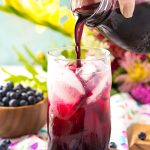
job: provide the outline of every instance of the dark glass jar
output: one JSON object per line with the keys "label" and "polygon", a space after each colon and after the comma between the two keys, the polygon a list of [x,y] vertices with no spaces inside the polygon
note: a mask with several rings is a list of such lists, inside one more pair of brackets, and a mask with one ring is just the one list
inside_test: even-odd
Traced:
{"label": "dark glass jar", "polygon": [[[119,3],[115,0],[83,0],[81,4],[80,2],[81,0],[77,0],[76,2],[76,6],[74,1],[74,10],[73,10],[78,16],[83,17],[83,15],[85,19],[84,21],[87,26],[92,27],[97,27],[100,32],[114,43],[119,46],[127,50],[130,50],[143,53],[147,53],[150,52],[150,0],[136,0],[136,4],[134,13],[132,18],[125,18],[121,13],[118,4]],[[87,1],[85,2],[83,4],[83,1]]]}

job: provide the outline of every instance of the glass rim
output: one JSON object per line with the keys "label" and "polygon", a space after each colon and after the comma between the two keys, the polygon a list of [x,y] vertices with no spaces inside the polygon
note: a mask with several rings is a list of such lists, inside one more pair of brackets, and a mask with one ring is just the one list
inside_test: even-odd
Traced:
{"label": "glass rim", "polygon": [[[109,50],[108,50],[104,48],[98,48],[94,47],[94,48],[91,47],[81,46],[81,50],[84,49],[88,49],[86,50],[90,49],[98,51],[101,50],[103,51],[102,55],[96,58],[92,59],[80,59],[66,58],[62,59],[64,58],[59,58],[56,60],[67,61],[74,60],[89,61],[93,61],[102,60],[107,58],[110,57],[110,53]],[[48,56],[57,57],[54,53],[53,55],[53,52],[64,50],[74,49],[75,51],[75,46],[66,46],[62,47],[53,48],[49,51],[48,52]]]}

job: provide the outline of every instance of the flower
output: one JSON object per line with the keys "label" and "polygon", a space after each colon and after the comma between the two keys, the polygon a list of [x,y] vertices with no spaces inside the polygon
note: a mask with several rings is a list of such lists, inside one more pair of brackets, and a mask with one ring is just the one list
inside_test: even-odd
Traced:
{"label": "flower", "polygon": [[46,57],[44,52],[42,51],[38,51],[36,55],[36,58],[39,60],[45,60]]}
{"label": "flower", "polygon": [[140,84],[138,85],[132,89],[130,93],[132,97],[142,104],[150,104],[150,86],[144,84]]}
{"label": "flower", "polygon": [[120,66],[127,72],[125,73],[120,75],[116,78],[116,82],[122,83],[119,89],[122,92],[128,92],[134,87],[139,84],[144,83],[148,83],[150,80],[150,65],[146,59],[144,60],[141,59],[141,56],[142,55],[131,52],[126,52],[123,59],[120,60]]}

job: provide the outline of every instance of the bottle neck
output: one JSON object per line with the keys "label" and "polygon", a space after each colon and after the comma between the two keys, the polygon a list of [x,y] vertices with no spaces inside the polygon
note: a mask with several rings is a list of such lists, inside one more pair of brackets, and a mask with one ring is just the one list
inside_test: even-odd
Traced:
{"label": "bottle neck", "polygon": [[86,25],[90,27],[95,27],[99,25],[108,17],[111,12],[113,8],[116,3],[116,0],[101,0],[101,1],[98,8],[96,10],[93,14],[86,19]]}

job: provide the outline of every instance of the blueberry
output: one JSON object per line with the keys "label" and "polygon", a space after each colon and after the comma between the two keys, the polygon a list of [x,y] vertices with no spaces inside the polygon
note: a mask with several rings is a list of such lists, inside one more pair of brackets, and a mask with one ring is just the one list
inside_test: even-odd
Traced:
{"label": "blueberry", "polygon": [[3,96],[2,101],[5,105],[6,106],[10,105],[9,104],[9,98],[8,97],[4,97]]}
{"label": "blueberry", "polygon": [[20,106],[27,106],[28,105],[28,101],[24,100],[22,100],[19,102]]}
{"label": "blueberry", "polygon": [[22,90],[23,89],[23,85],[22,84],[18,84],[15,88],[14,86],[14,90]]}
{"label": "blueberry", "polygon": [[8,93],[6,92],[11,91],[10,87],[8,86],[4,86],[2,90],[3,92]]}
{"label": "blueberry", "polygon": [[8,144],[7,144],[3,142],[1,142],[0,145],[0,150],[8,150]]}
{"label": "blueberry", "polygon": [[36,92],[36,96],[38,97],[42,97],[40,98],[43,99],[43,93],[41,92]]}
{"label": "blueberry", "polygon": [[34,93],[36,93],[36,90],[32,89],[30,90]]}
{"label": "blueberry", "polygon": [[11,141],[8,139],[4,140],[3,143],[5,143],[9,145],[11,144]]}
{"label": "blueberry", "polygon": [[37,97],[36,99],[36,103],[42,100],[41,97]]}
{"label": "blueberry", "polygon": [[146,140],[147,135],[145,134],[147,133],[142,132],[138,134],[138,138],[142,140]]}
{"label": "blueberry", "polygon": [[4,103],[0,101],[0,106],[4,106]]}
{"label": "blueberry", "polygon": [[11,143],[11,141],[9,140],[4,140],[0,142],[0,150],[8,150],[9,146]]}
{"label": "blueberry", "polygon": [[10,97],[8,98],[15,99],[16,99],[16,93],[14,92],[9,92],[8,96]]}
{"label": "blueberry", "polygon": [[10,93],[12,92],[7,92],[6,95],[9,99],[10,96]]}
{"label": "blueberry", "polygon": [[2,95],[0,93],[0,101],[2,99]]}
{"label": "blueberry", "polygon": [[20,92],[16,92],[16,97],[17,99],[21,99],[21,93]]}
{"label": "blueberry", "polygon": [[34,96],[35,95],[34,92],[30,90],[30,91],[27,92],[27,95],[30,96]]}
{"label": "blueberry", "polygon": [[3,98],[6,94],[8,92],[3,88],[0,92],[0,94]]}
{"label": "blueberry", "polygon": [[29,104],[34,104],[35,102],[35,97],[33,96],[29,96],[28,99]]}
{"label": "blueberry", "polygon": [[28,88],[27,86],[26,91],[31,91],[32,90],[29,86]]}
{"label": "blueberry", "polygon": [[114,142],[110,142],[110,143],[109,147],[112,148],[116,149],[117,147],[116,143]]}
{"label": "blueberry", "polygon": [[16,90],[16,93],[20,93],[21,95],[22,91],[20,90]]}
{"label": "blueberry", "polygon": [[0,90],[4,89],[3,88],[2,84],[0,87]]}
{"label": "blueberry", "polygon": [[3,97],[3,93],[1,89],[0,92],[0,97]]}
{"label": "blueberry", "polygon": [[19,102],[15,99],[13,99],[9,101],[9,106],[10,106],[14,107],[19,105]]}
{"label": "blueberry", "polygon": [[6,84],[6,88],[9,90],[11,90],[15,87],[14,86],[13,82],[9,82]]}
{"label": "blueberry", "polygon": [[26,93],[21,93],[21,98],[26,100],[28,97]]}

